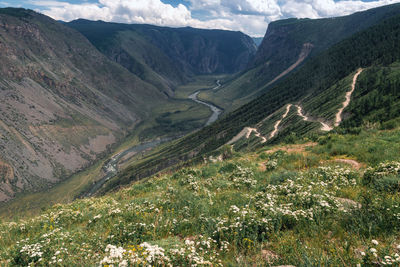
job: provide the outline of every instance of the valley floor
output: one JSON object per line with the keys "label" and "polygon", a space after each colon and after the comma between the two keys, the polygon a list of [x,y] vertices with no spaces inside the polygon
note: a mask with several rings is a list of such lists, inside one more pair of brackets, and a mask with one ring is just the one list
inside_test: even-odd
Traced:
{"label": "valley floor", "polygon": [[267,146],[260,148],[254,152],[240,153],[232,151],[230,146],[222,147],[218,154],[205,159],[204,163],[172,172],[167,171],[143,181],[135,183],[120,191],[103,197],[78,200],[66,205],[56,205],[35,217],[21,221],[0,223],[0,265],[61,266],[135,266],[140,265],[167,266],[213,265],[232,266],[271,266],[276,265],[317,266],[373,266],[390,264],[397,265],[400,261],[400,198],[399,194],[400,168],[400,128],[392,130],[363,130],[359,133],[343,135],[330,133],[317,137],[313,140],[303,139],[296,144],[281,144],[273,147]]}

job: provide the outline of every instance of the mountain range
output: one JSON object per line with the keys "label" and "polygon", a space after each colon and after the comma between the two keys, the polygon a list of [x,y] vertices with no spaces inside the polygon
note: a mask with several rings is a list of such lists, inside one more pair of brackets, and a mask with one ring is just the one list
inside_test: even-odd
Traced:
{"label": "mountain range", "polygon": [[238,108],[242,105],[259,96],[271,87],[283,77],[315,56],[319,54],[340,41],[351,36],[356,33],[380,22],[388,18],[398,15],[400,11],[400,5],[389,5],[341,17],[318,19],[289,19],[277,21],[270,23],[265,36],[254,58],[249,62],[246,70],[225,83],[218,91],[208,95],[200,95],[205,99],[209,100],[212,98],[213,102],[230,111]]}
{"label": "mountain range", "polygon": [[[103,157],[110,159],[107,155],[130,135],[138,142],[175,139],[204,125],[210,113],[204,103],[210,103],[225,113],[217,122],[146,153],[139,160],[126,158],[123,168],[96,190],[103,193],[168,168],[199,161],[227,144],[238,150],[248,149],[304,136],[313,136],[318,133],[357,128],[368,123],[379,122],[383,125],[395,125],[398,112],[397,65],[399,59],[397,28],[400,5],[396,4],[373,9],[343,17],[326,19],[288,19],[271,23],[258,49],[251,38],[239,32],[122,24],[99,21],[78,20],[67,23],[55,21],[43,15],[24,9],[0,9],[2,62],[1,73],[2,102],[0,122],[1,170],[1,200],[10,200],[17,193],[46,190],[96,162]],[[343,106],[356,73],[358,85],[353,88],[356,99]],[[84,195],[90,184],[84,182],[74,196]],[[196,91],[197,102],[188,99]],[[324,37],[327,30],[332,34]]]}
{"label": "mountain range", "polygon": [[121,24],[79,19],[68,23],[55,20],[30,10],[9,8],[0,9],[0,249],[0,266],[333,266],[399,266],[400,260],[400,3],[336,18],[320,19],[286,19],[270,23],[258,48],[254,39],[240,32]]}
{"label": "mountain range", "polygon": [[[19,192],[45,189],[67,178],[72,174],[92,164],[96,159],[109,152],[112,145],[118,143],[140,123],[145,122],[154,114],[155,107],[179,105],[171,99],[175,87],[191,79],[194,74],[221,72],[232,72],[243,69],[255,52],[255,45],[249,37],[241,33],[190,29],[176,29],[137,25],[123,25],[99,22],[77,21],[66,25],[30,10],[8,8],[0,10],[0,55],[2,63],[0,67],[1,106],[0,125],[0,152],[2,175],[0,181],[0,201],[8,200]],[[89,41],[73,27],[84,31],[85,27],[100,30],[104,25],[110,29],[102,35],[95,34],[98,39]],[[228,53],[223,49],[231,40],[239,41]],[[205,57],[202,62],[197,61],[199,57]]]}
{"label": "mountain range", "polygon": [[152,84],[169,95],[173,95],[174,88],[178,85],[189,81],[193,75],[233,73],[244,70],[249,61],[256,53],[256,46],[250,37],[240,32],[236,32],[217,30],[204,30],[187,27],[183,28],[171,28],[137,24],[121,24],[98,21],[77,20],[67,23],[68,26],[79,31],[100,51],[110,59],[120,64],[130,71],[144,80]]}
{"label": "mountain range", "polygon": [[[336,117],[346,98],[346,92],[350,90],[354,76],[361,67],[363,71],[357,80],[357,87],[354,94],[358,96],[339,116],[344,119],[342,126],[357,127],[370,123],[394,124],[399,114],[398,101],[399,92],[397,86],[397,63],[399,59],[399,51],[398,26],[400,21],[399,12],[400,5],[393,5],[361,12],[337,20],[341,21],[371,21],[372,26],[359,31],[346,38],[342,35],[343,40],[336,39],[336,43],[331,40],[318,48],[317,44],[298,42],[298,53],[305,55],[304,49],[309,52],[310,57],[276,80],[265,79],[266,75],[255,75],[252,79],[247,76],[259,67],[251,68],[219,88],[216,92],[208,90],[207,94],[214,96],[213,101],[229,110],[229,99],[238,91],[249,99],[254,98],[257,94],[253,95],[244,93],[249,88],[239,83],[244,80],[257,84],[258,79],[263,82],[255,88],[260,91],[258,97],[223,117],[212,125],[178,140],[170,145],[149,154],[147,159],[135,162],[118,176],[108,182],[103,189],[103,192],[149,175],[167,167],[176,166],[189,160],[199,162],[207,155],[227,144],[232,144],[232,139],[243,133],[234,146],[238,149],[246,149],[301,136],[313,136],[317,132],[321,133],[332,130],[337,124]],[[274,39],[283,42],[284,38],[275,37],[268,32],[251,66],[258,63],[257,58],[264,58],[260,51]],[[274,24],[281,25],[285,29],[287,24],[314,24],[312,20],[288,20]],[[337,28],[336,19],[315,20],[316,24],[333,22]],[[314,36],[324,36],[322,32],[325,27],[317,27]],[[292,54],[292,62],[298,60],[298,54]],[[320,52],[310,53],[315,45]],[[241,85],[229,90],[230,86],[237,83]],[[226,97],[222,100],[218,96],[218,92]],[[281,69],[292,63],[288,61]],[[211,101],[211,98],[206,96],[204,100]],[[258,137],[263,136],[267,142],[261,143],[264,139]],[[381,84],[380,79],[388,81]],[[281,117],[288,111],[287,117]],[[274,129],[277,124],[277,130],[274,134]],[[303,36],[304,40],[311,37]],[[350,117],[355,119],[346,121]],[[299,51],[303,47],[304,51]]]}

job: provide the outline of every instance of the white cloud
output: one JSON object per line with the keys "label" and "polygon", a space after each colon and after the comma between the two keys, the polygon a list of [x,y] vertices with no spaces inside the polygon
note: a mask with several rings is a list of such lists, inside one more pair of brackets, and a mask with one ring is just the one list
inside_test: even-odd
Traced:
{"label": "white cloud", "polygon": [[347,15],[355,12],[364,10],[376,7],[395,3],[400,2],[399,0],[378,0],[369,2],[365,2],[358,0],[344,0],[340,1],[328,0],[287,0],[282,6],[282,12],[285,17],[299,17],[318,18],[340,16]]}
{"label": "white cloud", "polygon": [[318,18],[319,16],[317,11],[313,8],[312,4],[309,3],[292,0],[288,0],[282,7],[282,11],[290,17],[307,18]]}
{"label": "white cloud", "polygon": [[230,9],[231,12],[241,14],[266,15],[265,16],[277,15],[281,14],[280,10],[280,6],[278,4],[276,0],[221,0],[221,5]]}
{"label": "white cloud", "polygon": [[[59,20],[69,21],[80,18],[127,23],[145,23],[173,27],[188,26],[203,28],[214,28],[230,30],[239,30],[254,36],[261,36],[265,33],[268,23],[275,20],[289,17],[314,18],[328,17],[345,15],[370,8],[393,3],[400,2],[400,0],[377,0],[370,2],[365,2],[358,0],[344,0],[340,1],[328,0],[185,0],[190,3],[189,8],[182,4],[175,6],[164,3],[160,0],[100,0],[96,3],[85,2],[81,4],[71,4],[66,2],[54,0],[28,0],[32,4],[38,6],[43,13]],[[201,15],[192,16],[194,12]]]}
{"label": "white cloud", "polygon": [[70,4],[65,2],[55,1],[37,1],[35,0],[31,3],[43,7],[42,12],[58,20],[62,20],[69,21],[80,18],[95,20],[100,20],[129,23],[146,23],[159,25],[178,26],[185,25],[191,18],[191,13],[185,6],[181,4],[176,7],[163,3],[159,0],[137,0],[133,1],[129,0],[100,0],[98,4],[89,3],[77,4]]}

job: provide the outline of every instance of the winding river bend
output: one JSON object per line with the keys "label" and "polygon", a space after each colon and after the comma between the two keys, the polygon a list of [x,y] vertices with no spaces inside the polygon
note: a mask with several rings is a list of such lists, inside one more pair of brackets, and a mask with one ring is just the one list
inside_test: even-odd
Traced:
{"label": "winding river bend", "polygon": [[213,113],[212,114],[209,118],[205,125],[206,126],[207,126],[216,121],[223,111],[223,110],[212,104],[198,99],[198,95],[201,91],[212,90],[217,90],[221,85],[219,80],[217,80],[216,83],[216,87],[215,87],[211,89],[201,89],[188,96],[188,98],[196,102],[197,103],[204,105],[210,108],[210,109]]}
{"label": "winding river bend", "polygon": [[[92,186],[86,191],[82,193],[80,197],[89,197],[94,195],[106,182],[118,174],[118,164],[123,160],[126,155],[131,154],[135,155],[135,154],[150,150],[159,145],[165,142],[170,141],[175,138],[168,137],[170,138],[163,138],[139,144],[129,148],[113,156],[107,161],[104,164],[102,168],[105,175],[99,180],[92,184]],[[188,97],[190,99],[198,103],[208,106],[211,110],[213,112],[205,124],[206,126],[212,123],[218,119],[223,110],[213,105],[213,104],[202,101],[197,98],[198,94],[202,91],[209,90],[217,90],[221,85],[219,79],[216,82],[216,87],[209,89],[202,89],[195,92]]]}

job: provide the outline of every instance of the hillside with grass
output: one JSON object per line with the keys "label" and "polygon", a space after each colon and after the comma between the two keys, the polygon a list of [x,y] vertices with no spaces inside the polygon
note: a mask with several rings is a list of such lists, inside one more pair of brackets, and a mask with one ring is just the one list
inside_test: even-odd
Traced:
{"label": "hillside with grass", "polygon": [[[0,58],[4,64],[0,65],[0,110],[0,200],[14,199],[0,206],[0,266],[367,266],[400,265],[400,5],[392,5],[338,18],[315,20],[286,20],[272,23],[257,55],[247,66],[251,69],[233,76],[233,72],[243,70],[251,57],[253,41],[242,33],[185,28],[176,29],[145,25],[130,25],[80,20],[70,23],[70,27],[32,11],[21,9],[0,9]],[[241,79],[254,80],[255,100],[231,111],[218,103],[234,103],[219,97],[221,92],[236,82],[241,87]],[[217,121],[207,125],[214,111],[212,106],[225,113]],[[253,94],[242,91],[239,98],[233,93],[231,99],[251,99]],[[332,35],[324,39],[320,31],[331,29]],[[274,65],[275,74],[266,71]],[[295,48],[286,54],[280,50]],[[226,48],[231,41],[237,44]]]}
{"label": "hillside with grass", "polygon": [[288,77],[288,74],[296,70],[309,60],[341,41],[351,36],[356,33],[366,29],[400,13],[400,4],[396,4],[376,8],[346,16],[333,18],[315,19],[289,19],[277,21],[270,23],[267,31],[254,59],[250,62],[247,70],[237,75],[228,81],[216,92],[204,92],[199,96],[206,100],[213,101],[218,105],[229,111],[233,111],[241,106],[258,97],[273,87],[277,83]]}
{"label": "hillside with grass", "polygon": [[207,30],[191,28],[176,28],[160,27],[151,25],[110,23],[99,21],[90,21],[81,19],[65,24],[79,31],[97,48],[110,59],[120,64],[136,75],[155,86],[159,89],[172,96],[176,87],[191,80],[195,75],[235,73],[244,70],[249,62],[254,56],[256,52],[256,45],[250,37],[240,32],[217,30]]}
{"label": "hillside with grass", "polygon": [[175,171],[166,171],[142,181],[134,183],[117,192],[102,197],[77,200],[67,205],[56,205],[34,217],[0,223],[0,265],[5,266],[145,266],[149,265],[156,266],[272,266],[283,265],[306,266],[355,266],[359,264],[363,266],[397,265],[400,260],[399,218],[400,208],[399,188],[400,174],[400,127],[391,130],[365,129],[356,134],[343,134],[331,133],[320,136],[313,142],[306,138],[290,143],[264,146],[249,152],[235,152],[227,146],[199,162]]}
{"label": "hillside with grass", "polygon": [[[141,179],[171,166],[179,167],[189,160],[200,161],[215,150],[228,143],[238,134],[246,128],[253,128],[257,130],[246,136],[237,140],[234,145],[236,150],[252,149],[271,143],[277,143],[283,140],[295,140],[304,136],[312,137],[325,131],[358,132],[361,126],[370,125],[383,128],[397,127],[398,117],[399,90],[397,85],[397,67],[400,60],[400,36],[399,31],[400,17],[394,17],[358,33],[342,41],[306,62],[301,68],[268,90],[265,94],[236,110],[227,114],[215,123],[183,138],[162,146],[134,162],[115,177],[106,183],[100,192],[106,192],[133,181]],[[352,90],[354,83],[354,91],[349,106],[343,107],[348,92]],[[339,112],[341,120],[337,128],[336,117]],[[257,133],[268,141],[262,144],[263,139],[255,136]],[[291,105],[284,119],[282,116],[289,105]],[[276,124],[276,134],[271,136]],[[385,77],[390,79],[386,81],[379,84]],[[355,116],[359,117],[355,120],[349,119]],[[390,108],[389,114],[384,112]]]}

